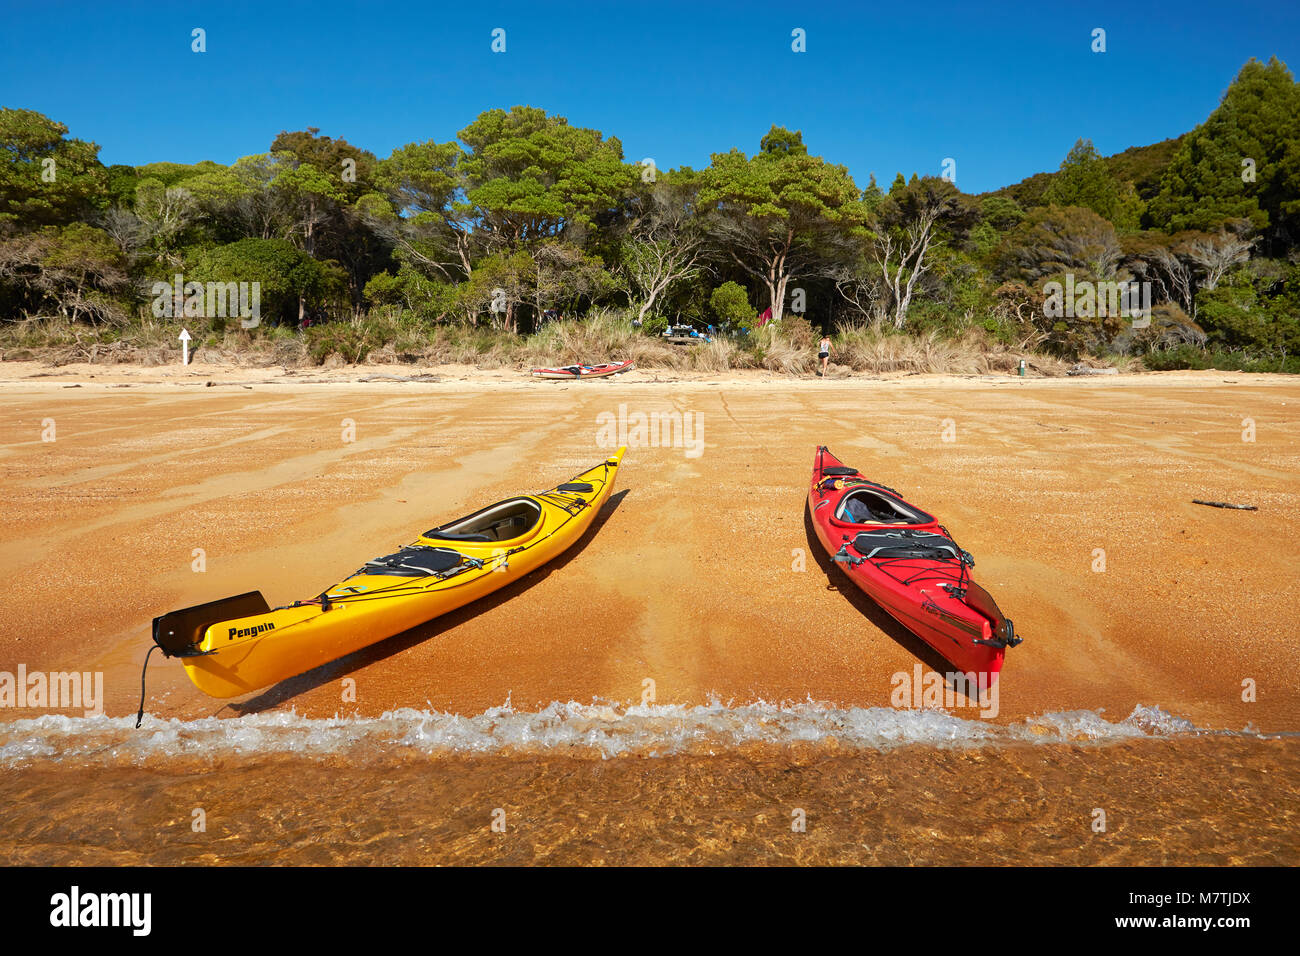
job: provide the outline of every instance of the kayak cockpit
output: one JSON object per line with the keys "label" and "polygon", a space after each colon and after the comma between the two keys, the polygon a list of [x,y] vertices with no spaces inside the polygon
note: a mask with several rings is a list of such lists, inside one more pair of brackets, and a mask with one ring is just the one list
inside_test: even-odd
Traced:
{"label": "kayak cockpit", "polygon": [[849,490],[841,498],[834,515],[835,520],[848,524],[865,525],[927,525],[936,521],[933,517],[899,500],[868,487]]}
{"label": "kayak cockpit", "polygon": [[454,522],[425,532],[423,537],[427,539],[469,542],[495,542],[515,540],[525,536],[536,528],[542,518],[542,509],[536,501],[526,496],[500,502]]}

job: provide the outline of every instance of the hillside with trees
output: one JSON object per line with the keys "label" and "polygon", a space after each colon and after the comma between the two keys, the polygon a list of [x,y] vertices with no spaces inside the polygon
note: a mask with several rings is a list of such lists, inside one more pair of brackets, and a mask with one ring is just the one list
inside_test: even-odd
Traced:
{"label": "hillside with trees", "polygon": [[[265,361],[385,361],[610,359],[647,346],[669,323],[715,327],[712,362],[795,371],[812,366],[801,357],[823,329],[864,369],[902,343],[962,342],[988,353],[1139,359],[1147,368],[1206,367],[1300,371],[1300,89],[1286,65],[1247,62],[1204,122],[1182,136],[1105,157],[1081,138],[1056,169],[982,195],[965,194],[943,177],[898,174],[888,186],[856,183],[845,166],[815,154],[800,132],[774,126],[749,148],[714,153],[707,168],[662,170],[626,160],[619,138],[529,106],[487,110],[452,136],[407,144],[382,157],[314,128],[280,132],[262,153],[232,163],[102,165],[97,147],[49,116],[21,108],[0,108],[0,343],[4,358],[135,356],[172,349],[182,324],[196,337],[196,348]],[[1054,310],[1052,289],[1147,283],[1149,323],[1094,306]],[[228,304],[215,314],[201,286],[258,283],[258,321]]]}

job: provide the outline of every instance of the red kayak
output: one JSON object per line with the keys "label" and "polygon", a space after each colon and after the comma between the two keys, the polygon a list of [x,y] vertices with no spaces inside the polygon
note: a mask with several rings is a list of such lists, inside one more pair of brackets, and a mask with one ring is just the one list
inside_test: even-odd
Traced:
{"label": "red kayak", "polygon": [[633,362],[628,361],[613,363],[609,363],[598,365],[577,365],[554,368],[534,368],[531,373],[535,377],[554,379],[569,379],[602,377],[628,371],[635,367]]}
{"label": "red kayak", "polygon": [[962,672],[987,673],[990,684],[1002,667],[1005,649],[1020,644],[1012,625],[985,590],[970,579],[969,570],[975,561],[932,516],[904,500],[895,490],[864,478],[856,469],[845,466],[824,447],[818,447],[807,504],[820,542],[859,588],[900,623]]}

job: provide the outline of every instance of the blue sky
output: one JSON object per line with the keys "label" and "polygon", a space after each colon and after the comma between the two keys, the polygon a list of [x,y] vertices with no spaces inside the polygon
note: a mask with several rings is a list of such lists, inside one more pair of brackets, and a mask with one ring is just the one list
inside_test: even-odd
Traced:
{"label": "blue sky", "polygon": [[[660,168],[707,165],[711,153],[738,147],[751,154],[772,123],[802,130],[810,151],[847,166],[862,186],[872,171],[885,186],[897,171],[939,174],[944,158],[955,158],[958,187],[976,193],[1056,168],[1077,137],[1091,138],[1104,155],[1178,135],[1204,120],[1244,61],[1277,55],[1294,70],[1300,68],[1300,5],[1292,2],[1051,2],[1039,3],[635,2],[370,2],[86,2],[0,0],[0,105],[35,109],[68,125],[72,135],[99,143],[104,163],[231,161],[267,149],[276,132],[314,126],[382,156],[410,141],[450,140],[482,110],[528,103],[619,138],[629,161],[652,157]],[[207,53],[190,52],[193,27],[207,30]],[[491,30],[506,29],[506,53],[491,53]],[[806,30],[807,53],[791,52],[791,30]],[[1091,52],[1092,29],[1106,29],[1106,53]]]}

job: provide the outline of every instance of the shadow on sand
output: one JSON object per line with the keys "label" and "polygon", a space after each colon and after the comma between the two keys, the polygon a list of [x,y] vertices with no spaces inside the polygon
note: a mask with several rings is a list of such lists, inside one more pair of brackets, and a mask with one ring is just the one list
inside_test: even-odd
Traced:
{"label": "shadow on sand", "polygon": [[451,629],[521,594],[580,555],[590,540],[604,525],[616,510],[630,489],[623,489],[612,494],[582,537],[567,550],[546,564],[506,587],[456,610],[277,684],[253,698],[242,702],[225,705],[240,715],[255,713],[278,706],[288,699],[339,679],[356,670],[399,653],[438,634]]}
{"label": "shadow on sand", "polygon": [[925,667],[940,674],[948,674],[955,668],[926,643],[904,627],[862,591],[850,582],[845,572],[836,566],[817,537],[810,513],[805,505],[804,512],[805,531],[811,551],[819,567],[827,579],[826,590],[837,592],[850,602],[868,621],[895,641],[909,653],[921,660]]}

